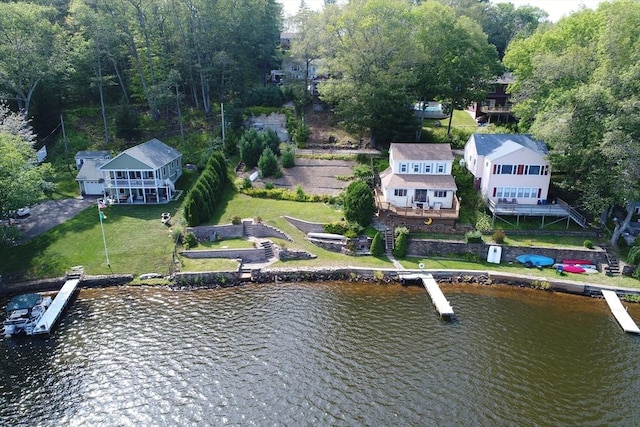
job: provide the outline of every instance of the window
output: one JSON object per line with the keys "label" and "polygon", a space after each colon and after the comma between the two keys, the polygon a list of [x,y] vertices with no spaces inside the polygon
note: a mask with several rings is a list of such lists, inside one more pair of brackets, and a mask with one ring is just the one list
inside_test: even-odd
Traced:
{"label": "window", "polygon": [[432,164],[430,163],[426,163],[424,166],[424,173],[427,174],[431,174],[432,172]]}
{"label": "window", "polygon": [[523,196],[524,189],[521,187],[517,189],[517,196],[518,198],[522,198]]}
{"label": "window", "polygon": [[497,172],[497,174],[512,174],[514,169],[513,166],[514,165],[498,165]]}
{"label": "window", "polygon": [[413,173],[420,173],[420,164],[418,163],[412,163]]}
{"label": "window", "polygon": [[500,197],[500,199],[503,195],[503,189],[502,187],[498,187],[496,193],[495,197]]}
{"label": "window", "polygon": [[524,192],[523,197],[526,198],[530,198],[531,196],[531,188],[527,188],[529,187],[525,188],[524,187]]}
{"label": "window", "polygon": [[442,174],[445,173],[445,164],[437,164],[437,172],[438,174]]}
{"label": "window", "polygon": [[529,165],[528,168],[528,170],[526,174],[533,175],[540,175],[541,173],[541,166],[537,165]]}
{"label": "window", "polygon": [[408,164],[406,163],[401,163],[400,166],[400,173],[407,173],[408,171]]}
{"label": "window", "polygon": [[443,198],[447,197],[447,191],[445,190],[438,190],[434,191],[434,197],[439,198]]}
{"label": "window", "polygon": [[406,197],[407,195],[407,190],[405,189],[394,189],[394,196],[401,197]]}

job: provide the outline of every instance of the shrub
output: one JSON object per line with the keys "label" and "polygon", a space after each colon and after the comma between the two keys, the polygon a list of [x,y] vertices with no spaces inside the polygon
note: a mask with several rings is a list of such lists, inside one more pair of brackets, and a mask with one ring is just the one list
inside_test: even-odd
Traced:
{"label": "shrub", "polygon": [[231,218],[231,223],[234,225],[239,225],[243,222],[242,221],[240,217],[236,215]]}
{"label": "shrub", "polygon": [[481,232],[476,230],[477,231],[470,231],[465,234],[465,241],[468,243],[483,243],[483,239],[482,234]]}
{"label": "shrub", "polygon": [[393,250],[393,255],[398,258],[404,258],[406,255],[408,247],[408,233],[402,233],[397,236],[395,242],[395,246]]}
{"label": "shrub", "polygon": [[296,188],[295,196],[295,200],[298,201],[306,201],[307,199],[306,195],[303,189],[299,184]]}
{"label": "shrub", "polygon": [[384,249],[382,235],[380,232],[377,232],[374,237],[372,241],[370,249],[371,255],[376,256],[380,256],[384,253]]}
{"label": "shrub", "polygon": [[261,154],[258,164],[262,177],[268,177],[277,175],[279,168],[278,162],[274,152],[268,147],[263,150],[262,156]]}
{"label": "shrub", "polygon": [[195,247],[199,244],[198,243],[196,236],[193,232],[190,232],[186,233],[183,239],[183,245],[186,249],[190,249]]}
{"label": "shrub", "polygon": [[588,249],[593,249],[593,242],[590,240],[588,239],[583,242],[583,246]]}
{"label": "shrub", "polygon": [[394,230],[394,236],[397,237],[402,234],[409,234],[409,230],[407,227],[401,226],[400,227],[396,227]]}
{"label": "shrub", "polygon": [[274,185],[272,181],[271,183],[270,181],[265,183],[265,189],[270,190],[274,189]]}
{"label": "shrub", "polygon": [[506,239],[506,234],[504,230],[500,229],[498,229],[492,234],[492,238],[494,242],[500,244],[504,243],[505,237]]}
{"label": "shrub", "polygon": [[483,232],[490,231],[492,228],[492,221],[491,216],[483,212],[482,212],[477,215],[477,218],[475,226],[476,230]]}
{"label": "shrub", "polygon": [[247,177],[246,177],[242,180],[241,185],[241,190],[246,190],[244,189],[252,188],[252,184],[251,180]]}
{"label": "shrub", "polygon": [[631,248],[627,256],[627,262],[630,264],[636,265],[640,264],[640,246],[635,245]]}
{"label": "shrub", "polygon": [[328,233],[335,234],[344,235],[347,231],[349,228],[348,222],[341,221],[339,222],[327,223],[323,225],[324,231]]}
{"label": "shrub", "polygon": [[282,165],[285,168],[290,168],[295,166],[295,154],[293,150],[292,150],[290,146],[287,146],[281,157]]}

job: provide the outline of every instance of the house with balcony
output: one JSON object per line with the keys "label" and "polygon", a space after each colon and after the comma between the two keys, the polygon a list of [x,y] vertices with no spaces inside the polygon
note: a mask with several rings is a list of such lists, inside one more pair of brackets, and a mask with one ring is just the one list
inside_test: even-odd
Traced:
{"label": "house with balcony", "polygon": [[457,187],[452,172],[454,157],[449,144],[399,143],[392,143],[389,150],[389,168],[380,173],[380,186],[376,190],[376,201],[379,209],[391,212],[396,215],[408,218],[414,217],[423,218],[430,224],[433,220],[442,219],[456,220],[459,215],[459,205],[456,196]]}
{"label": "house with balcony", "polygon": [[175,184],[182,174],[182,154],[157,139],[154,139],[128,149],[98,167],[102,183],[104,196],[113,203],[166,203],[176,197]]}
{"label": "house with balcony", "polygon": [[484,100],[478,103],[474,104],[472,108],[475,109],[475,118],[480,123],[505,123],[513,121],[515,118],[512,113],[512,105],[510,96],[507,91],[509,84],[512,84],[515,80],[512,74],[507,72],[491,83],[491,87],[489,92]]}
{"label": "house with balcony", "polygon": [[474,176],[474,188],[478,190],[495,218],[516,217],[516,225],[522,217],[541,217],[543,226],[549,217],[554,221],[566,219],[567,223],[572,220],[584,227],[587,221],[577,210],[558,198],[549,199],[549,190],[551,179],[551,166],[547,158],[548,150],[545,143],[525,134],[476,134],[471,135],[465,146],[464,153],[464,162],[466,169]]}

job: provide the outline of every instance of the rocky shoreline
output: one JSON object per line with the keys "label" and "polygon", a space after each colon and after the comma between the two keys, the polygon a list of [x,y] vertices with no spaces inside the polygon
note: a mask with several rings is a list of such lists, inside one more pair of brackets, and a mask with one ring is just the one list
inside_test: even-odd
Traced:
{"label": "rocky shoreline", "polygon": [[[628,295],[640,295],[640,289],[622,288],[557,279],[548,279],[531,276],[505,274],[497,272],[469,270],[465,271],[453,270],[407,270],[352,268],[299,268],[295,269],[277,268],[275,269],[255,269],[248,275],[237,272],[213,272],[179,273],[169,280],[162,278],[134,282],[134,276],[130,274],[119,274],[94,276],[84,275],[80,287],[91,288],[122,286],[162,286],[177,291],[182,290],[211,289],[238,286],[249,283],[315,282],[330,281],[381,284],[401,283],[405,285],[419,285],[419,281],[404,281],[399,275],[420,273],[431,274],[438,283],[450,284],[506,285],[569,293],[600,298],[602,289],[613,290],[621,296]],[[0,285],[0,297],[28,292],[56,291],[64,284],[66,277]]]}

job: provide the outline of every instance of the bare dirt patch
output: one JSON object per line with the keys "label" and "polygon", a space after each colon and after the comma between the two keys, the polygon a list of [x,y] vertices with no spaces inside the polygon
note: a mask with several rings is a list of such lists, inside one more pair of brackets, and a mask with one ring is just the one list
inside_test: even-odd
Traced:
{"label": "bare dirt patch", "polygon": [[324,160],[304,158],[296,158],[296,166],[292,168],[283,169],[284,176],[280,178],[268,178],[255,182],[253,186],[260,187],[264,187],[265,182],[272,182],[276,188],[283,188],[294,191],[299,184],[305,193],[317,195],[338,195],[352,182],[336,178],[352,176],[354,167],[357,163],[353,161],[335,160]]}
{"label": "bare dirt patch", "polygon": [[331,112],[327,111],[319,111],[311,110],[306,113],[305,119],[311,130],[311,134],[307,143],[310,146],[329,145],[337,147],[356,147],[360,145],[360,136],[350,134],[337,126],[335,119]]}

